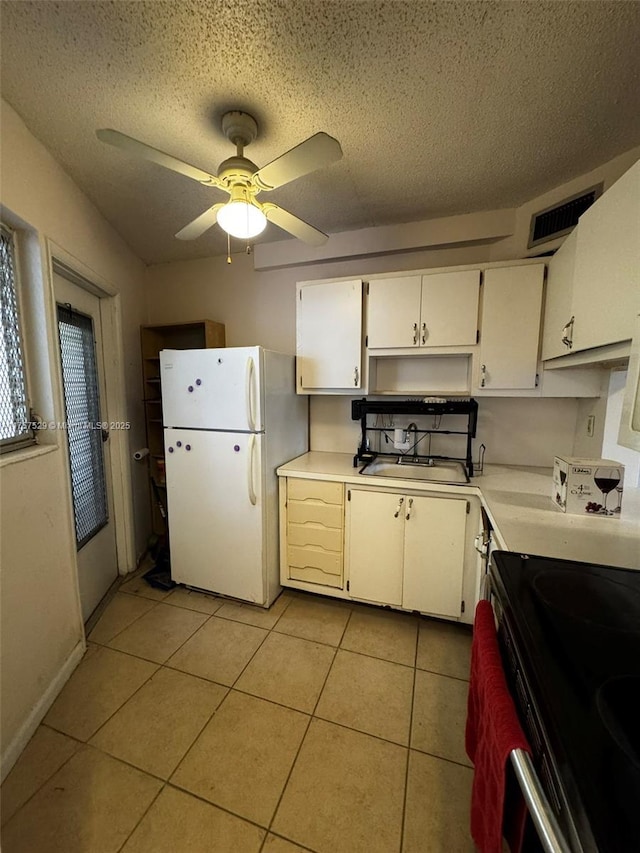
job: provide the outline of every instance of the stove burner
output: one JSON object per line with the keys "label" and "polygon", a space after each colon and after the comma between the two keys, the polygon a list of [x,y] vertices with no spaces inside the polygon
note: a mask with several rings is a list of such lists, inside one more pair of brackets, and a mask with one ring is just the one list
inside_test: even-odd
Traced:
{"label": "stove burner", "polygon": [[533,590],[540,602],[558,616],[598,628],[619,633],[640,633],[640,592],[634,587],[602,576],[564,570],[547,570],[539,573],[532,581]]}

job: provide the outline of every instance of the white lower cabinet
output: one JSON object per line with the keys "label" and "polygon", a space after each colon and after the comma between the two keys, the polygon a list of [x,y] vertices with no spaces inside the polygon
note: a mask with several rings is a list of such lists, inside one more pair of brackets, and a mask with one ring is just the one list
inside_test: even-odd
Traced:
{"label": "white lower cabinet", "polygon": [[464,498],[401,494],[349,488],[347,507],[347,523],[349,594],[354,598],[391,605],[450,618],[460,618],[463,608],[463,584],[468,541],[467,528],[469,500]]}
{"label": "white lower cabinet", "polygon": [[348,541],[349,591],[351,596],[369,601],[399,606],[402,602],[402,577],[406,497],[383,492],[360,491],[356,489],[348,489]]}

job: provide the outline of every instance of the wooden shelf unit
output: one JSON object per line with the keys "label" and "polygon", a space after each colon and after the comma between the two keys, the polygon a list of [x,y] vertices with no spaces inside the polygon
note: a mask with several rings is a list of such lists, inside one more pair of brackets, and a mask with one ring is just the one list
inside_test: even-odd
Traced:
{"label": "wooden shelf unit", "polygon": [[143,387],[147,447],[150,452],[148,459],[153,532],[161,536],[166,535],[166,526],[158,505],[159,496],[166,509],[163,424],[162,419],[162,403],[160,373],[160,352],[164,349],[195,349],[225,347],[225,325],[209,319],[195,322],[160,325],[146,325],[140,327],[142,359]]}

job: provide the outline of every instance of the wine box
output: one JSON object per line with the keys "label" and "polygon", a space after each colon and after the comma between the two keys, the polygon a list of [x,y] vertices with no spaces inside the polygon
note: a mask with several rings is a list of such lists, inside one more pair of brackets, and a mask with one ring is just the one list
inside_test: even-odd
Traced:
{"label": "wine box", "polygon": [[554,456],[552,499],[558,508],[567,513],[601,517],[620,517],[621,511],[624,474],[624,465],[614,460],[602,459],[589,459],[566,456]]}

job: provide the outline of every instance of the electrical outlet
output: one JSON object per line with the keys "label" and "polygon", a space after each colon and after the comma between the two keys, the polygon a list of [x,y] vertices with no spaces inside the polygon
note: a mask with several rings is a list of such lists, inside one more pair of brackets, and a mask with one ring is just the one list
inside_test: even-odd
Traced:
{"label": "electrical outlet", "polygon": [[587,436],[592,437],[594,434],[595,416],[590,414],[587,418],[586,430]]}

